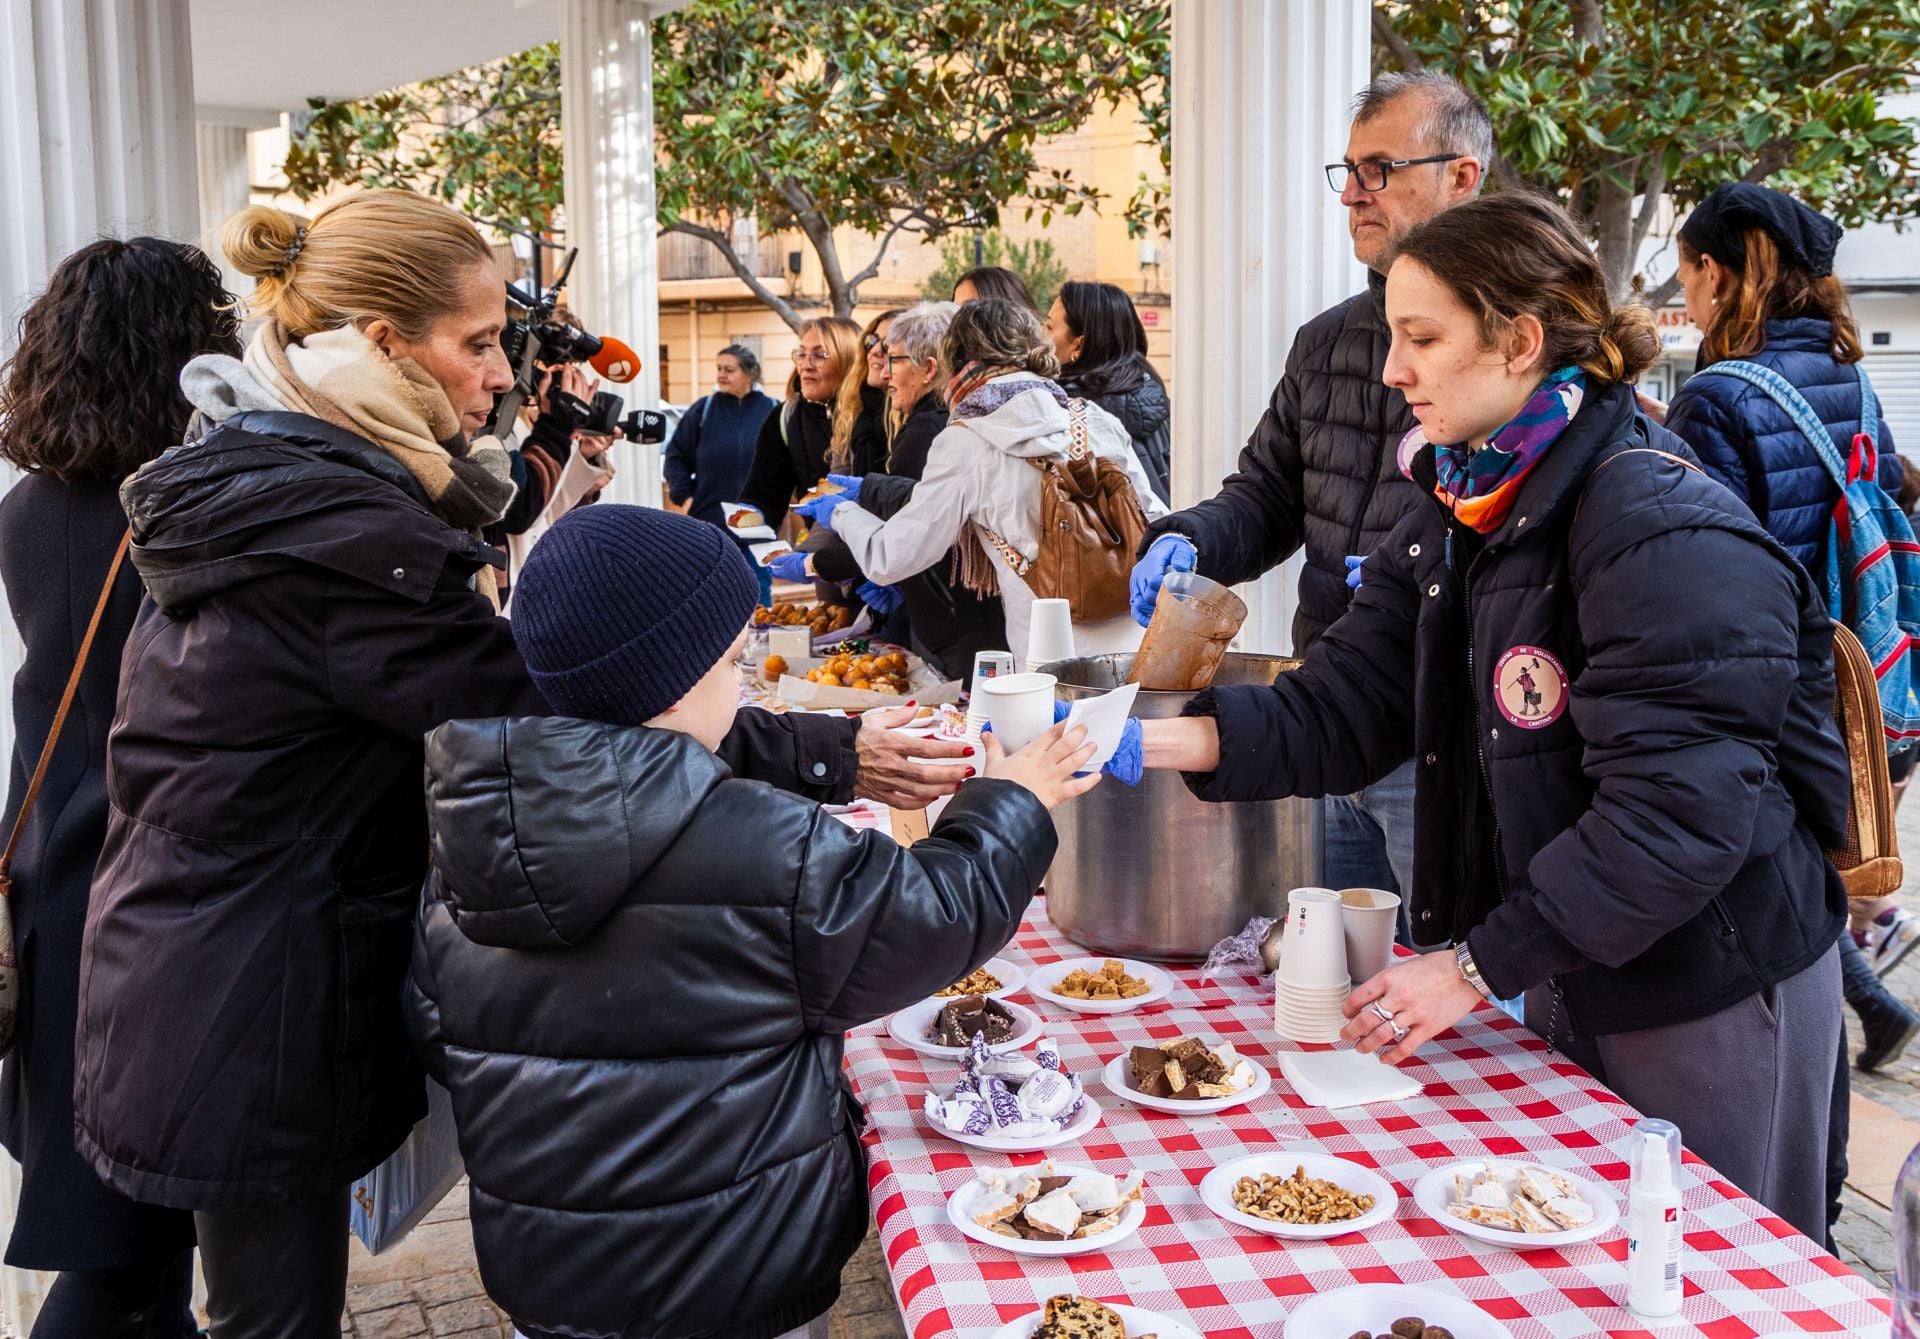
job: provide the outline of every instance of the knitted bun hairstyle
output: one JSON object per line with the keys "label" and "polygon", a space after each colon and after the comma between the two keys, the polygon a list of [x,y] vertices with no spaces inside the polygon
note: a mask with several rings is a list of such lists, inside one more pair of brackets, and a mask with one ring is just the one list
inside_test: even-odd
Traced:
{"label": "knitted bun hairstyle", "polygon": [[1641,305],[1612,306],[1602,271],[1582,230],[1558,203],[1530,192],[1512,191],[1468,202],[1446,210],[1414,229],[1400,246],[1396,259],[1414,260],[1438,279],[1477,316],[1486,347],[1494,347],[1517,316],[1531,315],[1541,322],[1545,337],[1541,368],[1545,372],[1576,364],[1601,387],[1635,379],[1659,357],[1660,343],[1653,314]]}
{"label": "knitted bun hairstyle", "polygon": [[352,194],[321,211],[311,222],[270,206],[251,206],[227,220],[221,244],[233,267],[258,281],[246,304],[250,314],[272,316],[294,339],[375,317],[390,320],[405,338],[419,339],[452,308],[472,267],[495,259],[486,241],[468,218],[426,197],[400,190],[371,190]]}

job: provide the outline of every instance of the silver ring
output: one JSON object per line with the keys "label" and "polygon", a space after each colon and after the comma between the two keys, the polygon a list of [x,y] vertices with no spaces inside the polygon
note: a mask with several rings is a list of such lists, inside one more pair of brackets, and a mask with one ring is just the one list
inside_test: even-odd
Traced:
{"label": "silver ring", "polygon": [[1409,1030],[1405,1027],[1394,1024],[1390,1024],[1393,1030],[1395,1043],[1397,1044],[1405,1040]]}
{"label": "silver ring", "polygon": [[1385,1009],[1377,1000],[1369,1006],[1370,1010],[1391,1027],[1395,1026],[1393,1013]]}

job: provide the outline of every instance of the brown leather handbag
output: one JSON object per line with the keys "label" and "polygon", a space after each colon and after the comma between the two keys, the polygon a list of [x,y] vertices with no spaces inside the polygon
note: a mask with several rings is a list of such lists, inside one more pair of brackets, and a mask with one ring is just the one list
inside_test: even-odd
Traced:
{"label": "brown leather handbag", "polygon": [[1861,642],[1847,627],[1836,621],[1834,628],[1835,701],[1833,715],[1848,755],[1852,788],[1843,847],[1827,854],[1842,878],[1849,899],[1869,900],[1892,896],[1903,884],[1903,864],[1899,855],[1881,705],[1873,665]]}
{"label": "brown leather handbag", "polygon": [[12,884],[11,870],[15,854],[37,802],[44,779],[76,693],[93,644],[130,545],[130,530],[120,541],[35,768],[0,860],[0,1058],[10,1053],[15,1043],[22,999],[22,980],[16,952],[11,904]]}
{"label": "brown leather handbag", "polygon": [[979,527],[1016,574],[1023,579],[1036,599],[1061,598],[1069,601],[1073,622],[1092,622],[1114,617],[1128,609],[1128,580],[1147,522],[1127,470],[1094,454],[1088,442],[1085,400],[1069,401],[1070,443],[1067,461],[1030,461],[1040,472],[1040,542],[1038,556],[1029,561],[989,527]]}

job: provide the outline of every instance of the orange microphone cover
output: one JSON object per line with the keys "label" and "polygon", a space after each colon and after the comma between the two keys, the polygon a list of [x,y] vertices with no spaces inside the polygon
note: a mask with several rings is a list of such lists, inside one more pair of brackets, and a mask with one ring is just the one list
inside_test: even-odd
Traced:
{"label": "orange microphone cover", "polygon": [[638,355],[627,345],[619,339],[609,336],[602,336],[602,348],[589,361],[591,367],[603,377],[613,382],[622,383],[631,381],[641,371],[641,362]]}

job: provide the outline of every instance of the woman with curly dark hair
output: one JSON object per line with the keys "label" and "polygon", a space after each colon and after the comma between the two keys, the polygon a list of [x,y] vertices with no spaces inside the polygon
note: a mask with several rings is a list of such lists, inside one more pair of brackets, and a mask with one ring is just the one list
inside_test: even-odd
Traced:
{"label": "woman with curly dark hair", "polygon": [[[27,654],[13,685],[14,740],[5,824],[9,832],[127,524],[117,490],[131,472],[182,440],[192,410],[177,385],[180,369],[197,354],[239,352],[231,298],[209,258],[188,245],[145,237],[94,242],[66,259],[21,320],[19,345],[0,383],[0,457],[27,474],[0,502],[0,576]],[[194,1234],[191,1213],[133,1202],[105,1186],[75,1151],[72,1095],[80,949],[89,888],[107,826],[106,758],[121,656],[140,602],[141,580],[123,564],[13,865],[15,945],[25,984],[16,1050],[0,1072],[0,1133],[22,1165],[21,1201],[5,1261],[19,1268],[60,1271],[31,1333],[37,1338],[195,1335],[190,1306]]]}

